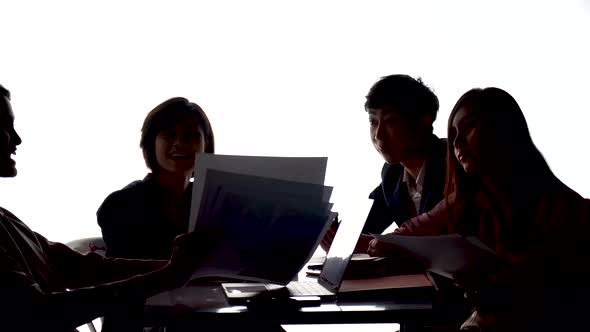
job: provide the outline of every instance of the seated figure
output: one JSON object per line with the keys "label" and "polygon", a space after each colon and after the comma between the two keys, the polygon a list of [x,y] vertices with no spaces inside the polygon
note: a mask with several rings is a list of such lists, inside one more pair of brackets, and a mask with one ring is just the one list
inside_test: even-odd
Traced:
{"label": "seated figure", "polygon": [[152,171],[142,180],[132,182],[124,188],[109,195],[97,211],[97,220],[102,232],[107,249],[107,256],[127,258],[150,259],[168,259],[172,251],[172,242],[177,235],[187,232],[188,227],[192,189],[192,178],[196,153],[214,153],[214,137],[208,118],[200,107],[184,98],[170,98],[153,109],[144,120],[140,144],[146,165]]}
{"label": "seated figure", "polygon": [[[468,266],[453,279],[467,289],[476,310],[462,329],[489,331],[558,331],[575,330],[587,324],[584,304],[590,294],[588,280],[590,249],[587,244],[590,234],[590,202],[561,182],[553,173],[531,139],[525,118],[519,106],[512,96],[499,88],[471,89],[459,99],[452,111],[448,121],[448,154],[445,198],[433,210],[406,221],[394,234],[422,236],[456,233],[475,236],[497,254],[498,266]],[[368,252],[375,256],[406,257],[398,248],[383,241],[372,240]]]}
{"label": "seated figure", "polygon": [[[14,215],[5,209],[0,208],[0,291],[2,302],[2,313],[0,322],[3,331],[41,331],[72,332],[78,326],[123,307],[128,303],[133,303],[166,290],[184,286],[202,261],[192,253],[197,251],[206,252],[208,238],[197,238],[198,234],[182,235],[176,239],[170,260],[134,260],[105,258],[95,252],[83,255],[60,243],[50,241],[30,229]],[[14,127],[14,116],[10,101],[10,93],[0,85],[0,177],[13,177],[17,175],[16,164],[12,157],[21,141]]]}

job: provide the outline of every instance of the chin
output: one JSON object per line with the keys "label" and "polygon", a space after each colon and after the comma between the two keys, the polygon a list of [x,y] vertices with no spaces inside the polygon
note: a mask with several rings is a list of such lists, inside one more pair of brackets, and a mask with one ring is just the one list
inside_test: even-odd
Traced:
{"label": "chin", "polygon": [[463,168],[466,174],[472,176],[472,175],[476,175],[476,168],[472,165],[466,164],[468,165],[463,165]]}
{"label": "chin", "polygon": [[14,168],[10,169],[6,169],[0,170],[0,177],[10,178],[11,177],[15,177],[17,174],[17,170]]}

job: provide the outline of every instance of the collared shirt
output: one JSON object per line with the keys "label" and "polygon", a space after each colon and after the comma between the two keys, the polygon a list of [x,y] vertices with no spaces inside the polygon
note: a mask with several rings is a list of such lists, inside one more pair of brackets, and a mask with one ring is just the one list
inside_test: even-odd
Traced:
{"label": "collared shirt", "polygon": [[[161,262],[135,260],[108,259],[96,253],[81,254],[60,243],[50,241],[30,229],[12,213],[0,207],[0,288],[2,311],[0,326],[1,331],[41,331],[74,332],[75,327],[102,315],[108,310],[119,304],[123,306],[131,301],[143,300],[143,296],[136,292],[138,281],[130,280],[121,281],[137,274],[152,271],[162,266]],[[114,280],[119,282],[111,284]]]}
{"label": "collared shirt", "polygon": [[[381,171],[381,183],[370,193],[369,198],[374,201],[367,217],[363,232],[368,233],[381,233],[395,223],[399,226],[405,221],[412,218],[415,207],[408,192],[408,186],[403,182],[404,168],[400,163],[392,164],[385,163]],[[427,165],[423,171],[423,188],[421,192],[421,199],[418,214],[429,211],[442,199],[445,182],[447,140],[432,135],[432,140],[430,148],[430,156],[427,161]]]}
{"label": "collared shirt", "polygon": [[422,196],[423,186],[424,182],[425,170],[427,162],[424,161],[419,171],[417,179],[414,179],[412,175],[404,168],[403,181],[407,186],[409,195],[413,202],[413,206],[408,206],[409,210],[412,211],[414,216],[418,215],[418,211],[420,211],[420,207]]}

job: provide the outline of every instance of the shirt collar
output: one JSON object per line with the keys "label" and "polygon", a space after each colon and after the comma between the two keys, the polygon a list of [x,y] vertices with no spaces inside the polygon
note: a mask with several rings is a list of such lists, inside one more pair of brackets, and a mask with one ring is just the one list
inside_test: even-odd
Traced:
{"label": "shirt collar", "polygon": [[425,176],[425,171],[427,163],[426,159],[422,165],[418,174],[418,178],[414,180],[409,172],[404,168],[403,180],[402,181],[409,185],[414,183],[415,181],[415,187],[417,191],[421,193],[423,189],[424,180]]}

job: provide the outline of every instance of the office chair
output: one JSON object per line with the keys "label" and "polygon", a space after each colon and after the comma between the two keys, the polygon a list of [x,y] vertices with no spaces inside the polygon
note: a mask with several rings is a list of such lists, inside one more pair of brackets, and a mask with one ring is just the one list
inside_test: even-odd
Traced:
{"label": "office chair", "polygon": [[[65,244],[70,248],[83,254],[90,252],[95,252],[104,255],[106,251],[106,246],[102,238],[103,237],[91,237],[89,238],[84,238],[71,241]],[[97,332],[96,328],[92,321],[87,323],[87,326],[91,332]],[[100,318],[102,323],[102,316],[101,318]]]}
{"label": "office chair", "polygon": [[84,238],[71,241],[65,244],[70,248],[83,254],[90,252],[96,252],[102,255],[104,255],[106,251],[106,246],[102,238],[103,237],[92,237],[88,238]]}

